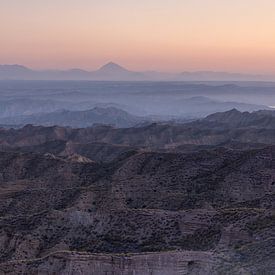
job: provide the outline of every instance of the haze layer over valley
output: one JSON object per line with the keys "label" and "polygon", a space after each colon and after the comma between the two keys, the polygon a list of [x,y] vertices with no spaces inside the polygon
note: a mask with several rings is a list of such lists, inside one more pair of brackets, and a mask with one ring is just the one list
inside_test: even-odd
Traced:
{"label": "haze layer over valley", "polygon": [[109,124],[118,127],[126,127],[140,125],[147,122],[168,121],[173,121],[177,122],[201,118],[212,113],[226,111],[236,108],[240,111],[255,111],[263,109],[273,109],[269,107],[275,105],[274,93],[275,87],[270,83],[238,82],[231,84],[211,82],[206,83],[174,82],[117,82],[37,81],[0,81],[0,124],[17,126],[26,124],[45,125],[55,125],[78,127],[87,127],[96,124]]}

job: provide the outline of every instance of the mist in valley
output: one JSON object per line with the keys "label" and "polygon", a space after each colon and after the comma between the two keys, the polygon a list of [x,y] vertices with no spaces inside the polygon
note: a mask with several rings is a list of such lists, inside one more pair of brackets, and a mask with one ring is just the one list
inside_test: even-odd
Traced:
{"label": "mist in valley", "polygon": [[[251,112],[263,109],[272,109],[271,106],[275,106],[275,84],[260,82],[236,82],[232,83],[216,82],[115,82],[69,81],[0,81],[0,124],[7,125],[37,124],[48,125],[60,124],[64,126],[83,127],[91,126],[95,123],[111,124],[117,127],[135,126],[144,122],[167,121],[182,121],[198,119],[216,112],[222,112],[234,109]],[[116,123],[115,119],[111,120],[116,116],[130,118],[129,123]],[[70,116],[80,116],[79,126],[70,122]],[[93,119],[97,110],[102,118]],[[109,119],[104,119],[109,110]],[[82,124],[83,119],[89,120]],[[93,112],[90,116],[89,111]]]}

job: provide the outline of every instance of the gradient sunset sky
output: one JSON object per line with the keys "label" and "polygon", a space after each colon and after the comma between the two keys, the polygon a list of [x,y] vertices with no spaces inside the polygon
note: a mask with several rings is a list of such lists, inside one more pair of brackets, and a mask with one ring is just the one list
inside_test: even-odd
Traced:
{"label": "gradient sunset sky", "polygon": [[39,69],[46,68],[56,68],[60,69],[76,67],[93,70],[109,61],[114,61],[134,70],[188,71],[205,70],[268,73],[275,73],[275,0],[0,0],[0,64],[23,64],[30,67]]}

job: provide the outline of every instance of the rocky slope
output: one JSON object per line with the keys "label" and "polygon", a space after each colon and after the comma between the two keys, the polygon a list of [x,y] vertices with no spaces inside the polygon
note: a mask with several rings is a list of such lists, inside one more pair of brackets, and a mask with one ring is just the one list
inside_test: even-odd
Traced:
{"label": "rocky slope", "polygon": [[[0,193],[0,262],[0,270],[6,274],[46,272],[61,274],[75,274],[76,270],[80,270],[78,274],[89,274],[92,269],[97,275],[112,271],[116,274],[175,274],[180,271],[184,274],[237,274],[253,272],[257,274],[271,274],[274,267],[272,263],[274,248],[274,218],[275,146],[266,148],[245,151],[222,149],[195,152],[191,154],[171,153],[138,152],[121,156],[111,162],[103,164],[65,160],[55,156],[29,153],[1,152],[0,157],[1,176]],[[148,269],[140,270],[145,265]]]}
{"label": "rocky slope", "polygon": [[[216,114],[216,120],[212,118],[185,124],[157,124],[136,128],[118,129],[107,126],[78,129],[59,127],[26,126],[19,129],[0,129],[0,274],[123,274],[127,275],[176,274],[274,274],[275,240],[274,236],[275,224],[275,159],[274,130],[257,123],[246,125],[238,117],[248,114],[237,114],[234,110],[225,114]],[[232,116],[236,122],[232,125]]]}
{"label": "rocky slope", "polygon": [[[0,145],[13,147],[32,146],[41,145],[45,143],[60,141],[82,144],[93,143],[99,143],[136,147],[144,147],[156,149],[170,149],[185,145],[207,145],[213,146],[237,143],[250,144],[274,144],[275,136],[273,121],[274,119],[273,112],[262,113],[241,113],[232,109],[232,111],[223,113],[218,113],[205,119],[183,124],[170,124],[156,123],[140,127],[124,128],[116,128],[109,126],[98,126],[89,128],[75,129],[57,126],[45,127],[28,125],[19,129],[0,129]],[[254,120],[250,119],[255,116]]]}

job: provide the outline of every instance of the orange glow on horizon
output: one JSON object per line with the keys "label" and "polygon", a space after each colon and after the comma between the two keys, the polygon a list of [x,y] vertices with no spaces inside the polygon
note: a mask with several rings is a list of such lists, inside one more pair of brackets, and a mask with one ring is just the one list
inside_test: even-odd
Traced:
{"label": "orange glow on horizon", "polygon": [[236,1],[210,0],[157,0],[146,1],[120,0],[104,0],[100,1],[89,0],[30,0],[26,1],[16,0],[4,0],[0,5],[0,43],[0,64],[20,63],[35,68],[65,68],[78,67],[92,70],[111,60],[119,63],[133,70],[153,70],[170,71],[207,70],[270,73],[275,73],[275,0],[244,0]]}

